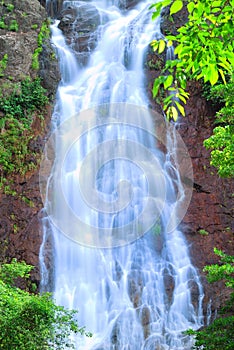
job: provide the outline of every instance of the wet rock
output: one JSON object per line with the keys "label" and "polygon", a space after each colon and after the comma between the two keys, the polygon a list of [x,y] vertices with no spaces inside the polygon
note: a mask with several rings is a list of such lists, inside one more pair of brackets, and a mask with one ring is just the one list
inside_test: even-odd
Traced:
{"label": "wet rock", "polygon": [[123,10],[127,10],[132,8],[136,6],[140,1],[141,0],[118,0],[118,7]]}
{"label": "wet rock", "polygon": [[167,294],[167,298],[170,305],[171,304],[173,296],[174,289],[175,285],[175,282],[173,276],[168,273],[165,273],[163,277],[165,290]]}
{"label": "wet rock", "polygon": [[146,306],[144,306],[141,311],[141,322],[143,326],[149,325],[150,321],[150,311],[148,307]]}
{"label": "wet rock", "polygon": [[141,274],[139,271],[133,271],[129,274],[128,279],[128,291],[130,299],[133,304],[134,307],[136,308],[140,306],[141,304],[141,300],[143,285]]}
{"label": "wet rock", "polygon": [[63,32],[66,38],[67,43],[70,47],[76,54],[79,59],[79,63],[82,65],[85,65],[90,55],[90,52],[94,50],[97,44],[97,29],[100,24],[100,16],[98,11],[95,6],[81,1],[77,1],[75,5],[71,4],[62,10],[60,16],[60,22],[59,27]]}
{"label": "wet rock", "polygon": [[146,339],[150,334],[150,310],[147,306],[143,306],[142,310],[140,312],[140,317],[141,323],[143,327],[144,333],[144,338]]}

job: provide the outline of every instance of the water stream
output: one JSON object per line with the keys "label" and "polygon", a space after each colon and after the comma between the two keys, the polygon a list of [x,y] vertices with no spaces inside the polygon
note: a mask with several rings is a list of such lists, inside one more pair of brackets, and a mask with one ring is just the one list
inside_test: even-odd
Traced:
{"label": "water stream", "polygon": [[[187,245],[182,232],[177,228],[178,214],[177,204],[185,195],[179,172],[171,161],[170,155],[176,152],[177,143],[167,135],[167,152],[162,152],[157,146],[156,138],[149,133],[155,129],[151,113],[147,113],[148,100],[145,92],[146,84],[143,72],[144,52],[152,38],[160,34],[159,22],[152,22],[149,9],[150,2],[142,1],[134,9],[122,12],[108,0],[88,2],[100,12],[101,23],[97,30],[98,43],[96,49],[91,53],[87,66],[80,65],[73,51],[66,43],[56,20],[51,27],[52,39],[60,62],[61,80],[58,88],[52,123],[54,129],[63,123],[72,129],[64,136],[64,128],[56,137],[56,160],[63,170],[59,171],[55,164],[48,182],[45,210],[49,213],[56,213],[56,220],[43,219],[44,239],[41,249],[42,290],[48,288],[48,273],[44,261],[46,237],[52,232],[54,268],[53,279],[54,297],[57,303],[79,311],[79,324],[93,333],[93,338],[76,338],[77,349],[88,350],[122,350],[191,349],[192,340],[181,332],[189,328],[198,329],[203,323],[202,306],[203,290],[195,267],[191,264]],[[58,171],[60,176],[59,181],[65,200],[55,191]],[[78,6],[80,2],[65,0],[64,6]],[[77,187],[77,179],[83,168],[85,174],[79,178],[84,188]],[[97,193],[89,192],[89,183],[95,183]],[[131,191],[126,184],[118,188],[118,184],[124,180],[131,184]],[[157,214],[157,219],[152,225],[151,218],[152,211]],[[148,215],[143,207],[148,202]],[[87,198],[82,197],[82,190],[87,194]],[[168,231],[168,222],[174,227]],[[110,211],[104,211],[106,203]],[[88,116],[97,110],[92,118]],[[81,220],[86,224],[78,226]],[[91,228],[91,233],[86,231],[87,227]],[[75,222],[73,217],[81,219]],[[98,149],[94,156],[93,149]],[[86,203],[91,199],[92,205]]]}

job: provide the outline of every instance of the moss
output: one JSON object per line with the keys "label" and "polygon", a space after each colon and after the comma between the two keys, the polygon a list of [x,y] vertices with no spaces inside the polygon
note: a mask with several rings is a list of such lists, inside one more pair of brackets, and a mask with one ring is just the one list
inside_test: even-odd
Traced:
{"label": "moss", "polygon": [[[32,153],[29,147],[30,140],[34,137],[31,129],[31,125],[34,117],[39,114],[43,107],[48,103],[48,99],[46,95],[46,90],[41,86],[39,78],[33,80],[27,79],[18,84],[15,85],[15,89],[9,96],[1,98],[0,105],[0,112],[1,110],[0,125],[1,130],[0,137],[0,174],[2,178],[11,173],[25,174],[29,170],[34,169],[37,165],[37,154]],[[5,189],[7,184],[3,185]]]}
{"label": "moss", "polygon": [[44,40],[49,38],[50,34],[49,23],[48,19],[47,21],[43,22],[40,31],[38,35],[37,42],[38,46],[35,50],[32,57],[32,69],[37,70],[39,70],[39,56],[43,50],[42,47]]}

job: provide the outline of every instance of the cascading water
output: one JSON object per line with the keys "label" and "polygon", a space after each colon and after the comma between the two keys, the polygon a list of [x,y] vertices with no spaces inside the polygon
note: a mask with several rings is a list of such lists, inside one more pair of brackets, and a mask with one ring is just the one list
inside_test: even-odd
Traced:
{"label": "cascading water", "polygon": [[[182,234],[177,228],[179,212],[178,205],[186,195],[176,166],[177,160],[172,164],[171,155],[176,153],[177,146],[172,133],[167,133],[167,154],[161,151],[154,145],[155,137],[149,134],[155,127],[145,108],[149,104],[146,97],[143,70],[144,51],[156,32],[160,36],[159,25],[151,21],[151,15],[148,9],[150,3],[145,2],[138,5],[132,10],[123,13],[109,1],[91,2],[98,10],[103,21],[97,29],[99,40],[96,48],[91,54],[86,68],[80,67],[72,50],[68,47],[56,21],[52,26],[52,39],[58,54],[62,78],[57,93],[57,101],[53,116],[54,128],[65,122],[65,128],[56,134],[56,160],[46,187],[45,208],[53,220],[43,219],[45,239],[50,231],[53,235],[54,257],[54,297],[57,303],[79,311],[79,324],[94,334],[92,338],[79,338],[75,340],[77,349],[120,350],[190,349],[193,341],[181,332],[189,328],[198,328],[203,324],[202,307],[203,292],[196,270],[190,262],[187,246]],[[48,282],[43,258],[45,243],[44,239],[40,254],[42,266],[42,288],[45,289]],[[63,6],[78,6],[80,1],[66,1]],[[94,183],[99,200],[87,188]],[[123,179],[131,184],[131,190],[125,185],[117,187]],[[84,227],[73,220],[74,216],[85,221]],[[72,128],[65,137],[62,132],[68,127]],[[157,219],[152,225],[151,218],[156,212]],[[77,187],[78,176],[84,188]],[[88,227],[95,230],[91,233],[84,230]],[[103,208],[105,203],[109,209],[107,214]],[[149,214],[143,208],[146,202]],[[87,198],[82,197],[82,191],[86,192]],[[93,156],[93,150],[97,148],[98,152]],[[131,204],[126,206],[126,198]],[[149,157],[148,150],[154,155]],[[144,146],[138,149],[138,143]],[[91,199],[92,205],[86,204]],[[61,186],[63,195],[59,194]],[[89,108],[89,112],[81,114]]]}

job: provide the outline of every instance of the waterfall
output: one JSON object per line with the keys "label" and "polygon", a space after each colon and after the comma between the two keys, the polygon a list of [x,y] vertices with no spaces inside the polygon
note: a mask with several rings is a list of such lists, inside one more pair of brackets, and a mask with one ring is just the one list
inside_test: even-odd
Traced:
{"label": "waterfall", "polygon": [[[143,1],[130,10],[122,11],[111,1],[98,0],[88,3],[98,10],[100,17],[100,24],[97,29],[98,42],[95,49],[91,52],[86,66],[80,65],[77,56],[67,43],[55,20],[51,27],[52,40],[60,62],[61,80],[58,88],[52,122],[53,135],[47,145],[40,177],[42,194],[48,217],[43,218],[44,238],[40,254],[43,277],[43,291],[49,279],[44,259],[45,255],[46,237],[52,235],[54,269],[53,274],[54,297],[57,303],[78,310],[79,324],[94,334],[92,338],[78,337],[74,340],[78,349],[89,350],[120,350],[191,349],[193,340],[182,332],[189,328],[198,329],[203,323],[202,305],[203,291],[196,269],[190,261],[188,249],[183,233],[177,228],[189,204],[191,192],[181,181],[181,171],[190,173],[184,177],[191,178],[191,162],[183,143],[173,126],[167,126],[162,117],[147,108],[149,102],[146,96],[146,85],[143,68],[145,50],[155,35],[160,35],[159,22],[152,22],[148,1]],[[80,6],[80,1],[66,1],[63,6]],[[180,169],[180,163],[184,163],[184,158],[187,165]]]}

